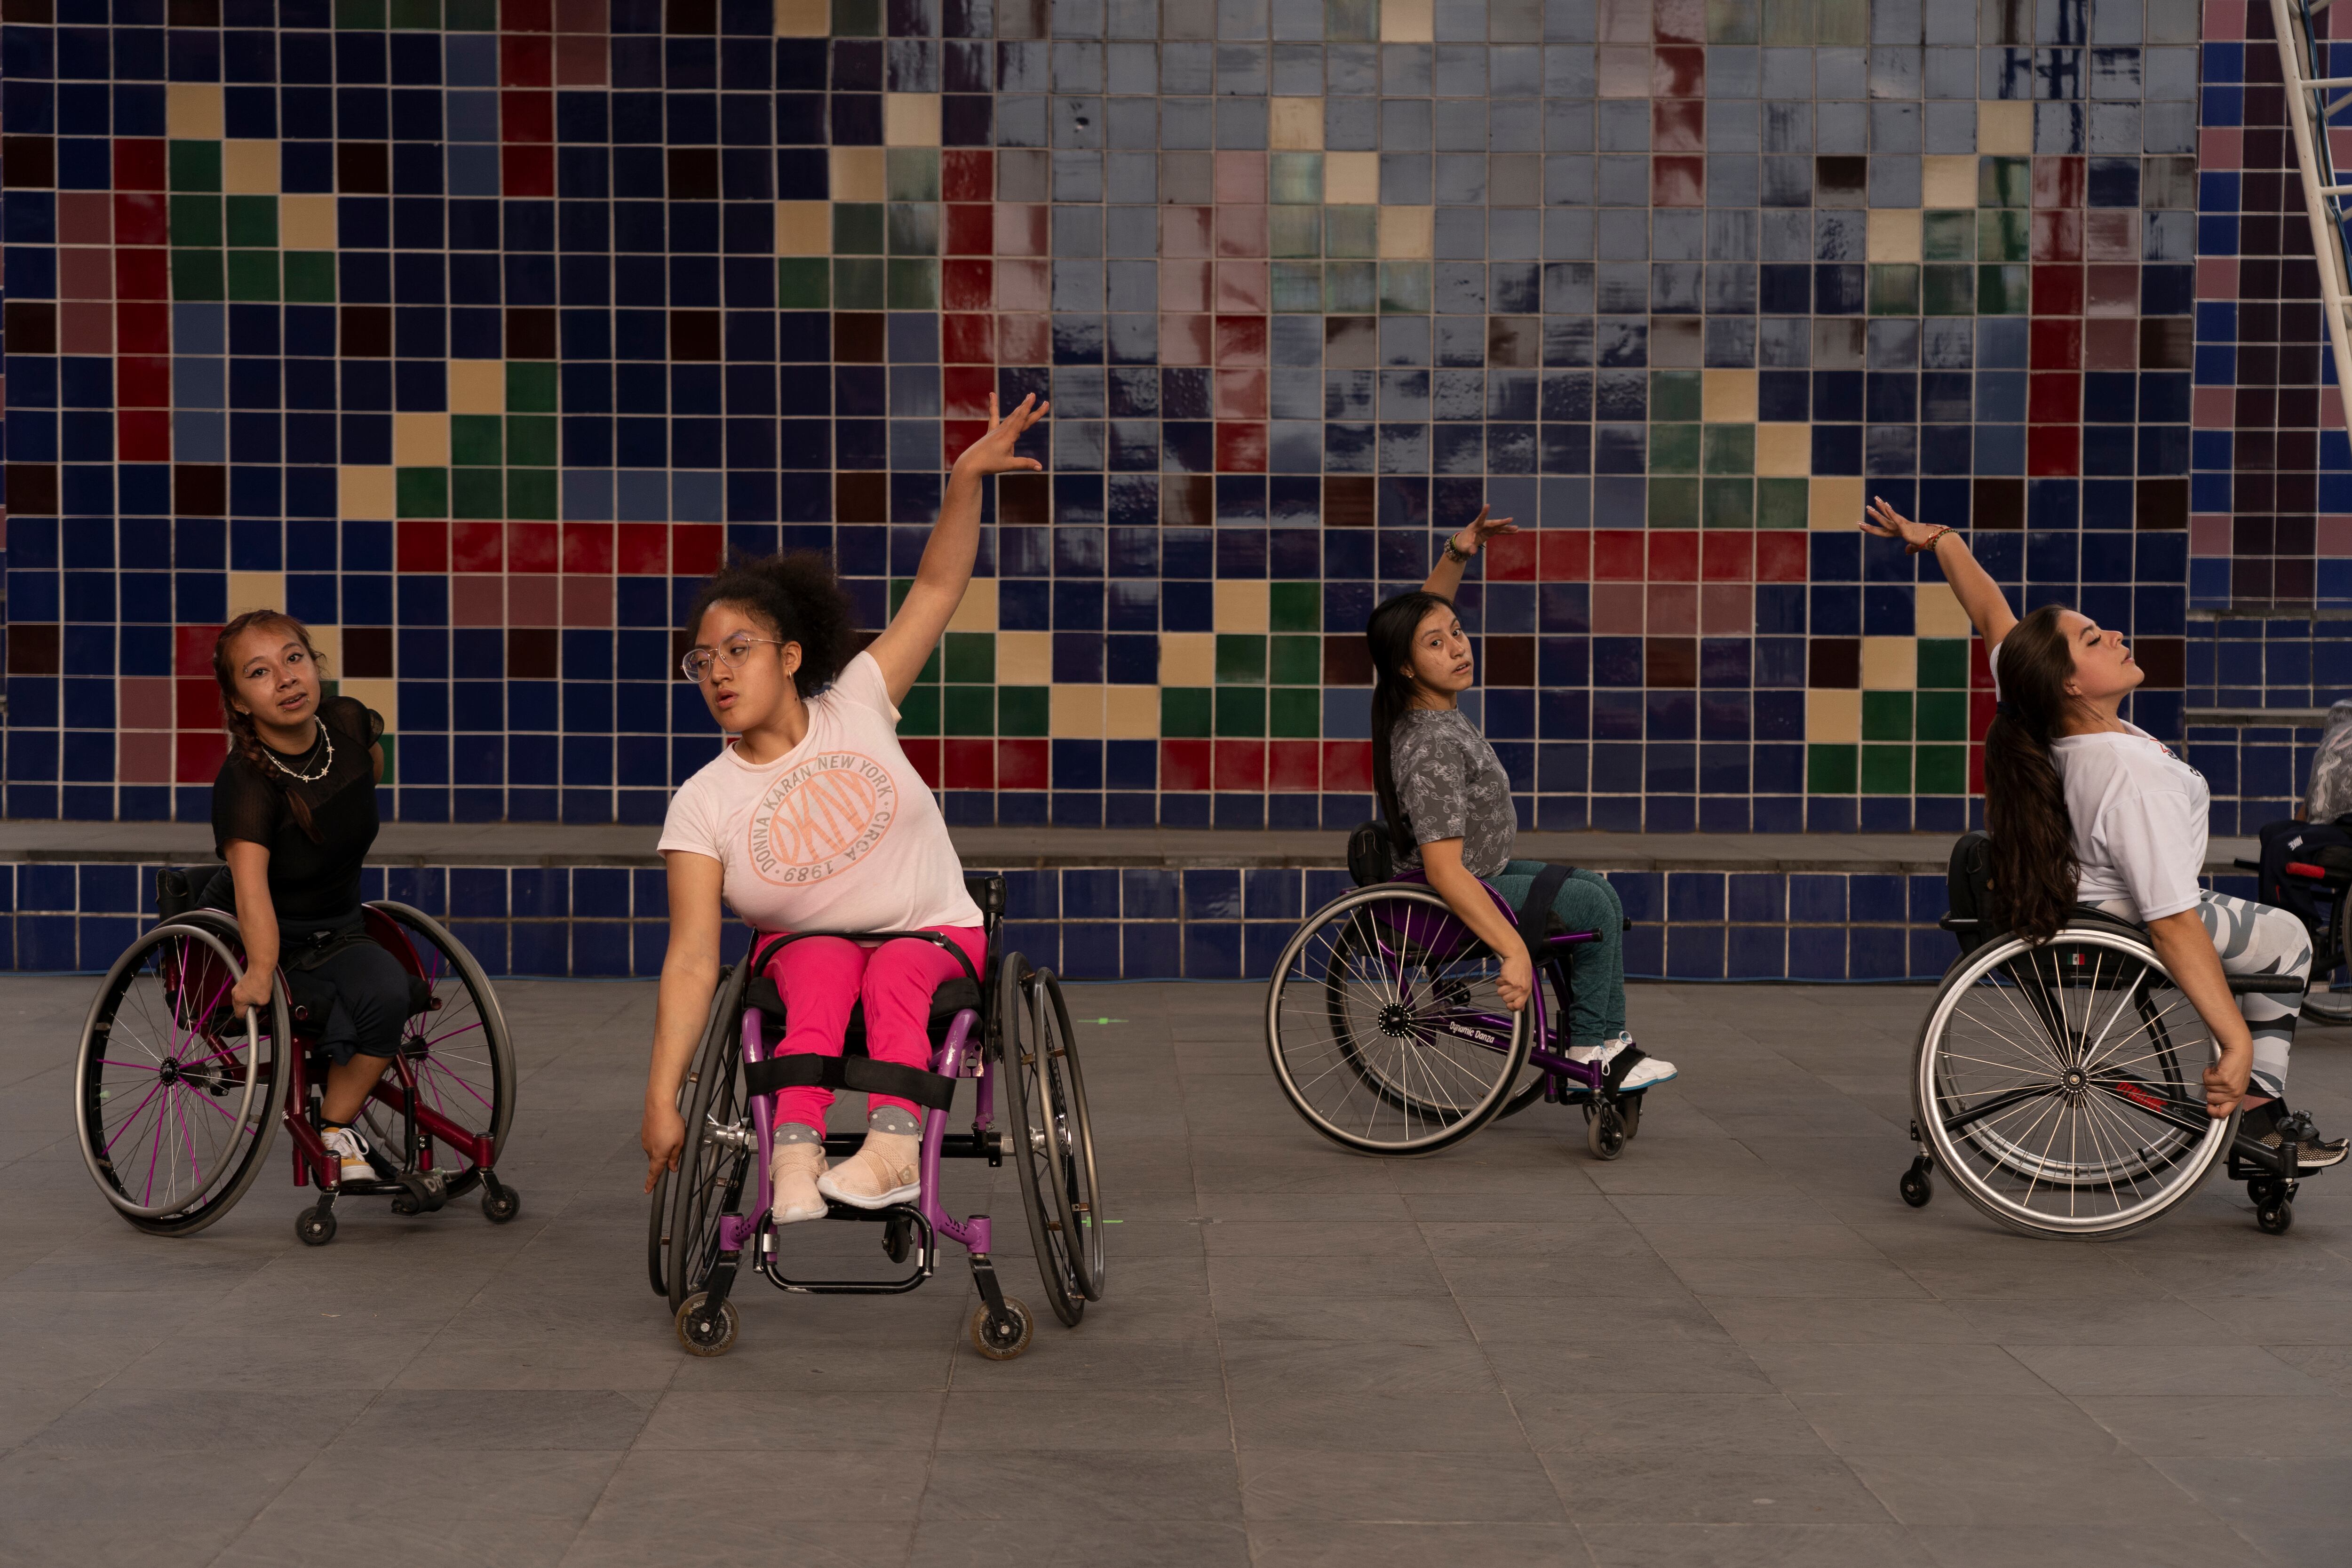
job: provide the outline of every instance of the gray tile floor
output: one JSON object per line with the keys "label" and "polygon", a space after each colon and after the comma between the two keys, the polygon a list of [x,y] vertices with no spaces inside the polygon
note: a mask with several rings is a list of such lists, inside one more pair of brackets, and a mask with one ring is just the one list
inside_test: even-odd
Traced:
{"label": "gray tile floor", "polygon": [[[415,1221],[352,1204],[328,1249],[294,1243],[295,1194],[271,1176],[209,1233],[175,1243],[134,1235],[101,1206],[67,1134],[68,1063],[93,981],[10,976],[0,999],[0,1563],[365,1563],[1308,1564],[2168,1564],[2340,1563],[2352,1534],[2352,1178],[2313,1183],[2288,1237],[2259,1235],[2240,1190],[2218,1184],[2151,1233],[2105,1247],[2040,1243],[1998,1233],[1948,1191],[1925,1213],[1901,1206],[1906,1069],[1924,990],[1645,986],[1633,999],[1643,1040],[1684,1067],[1622,1162],[1592,1163],[1572,1114],[1538,1110],[1426,1162],[1372,1163],[1325,1146],[1280,1101],[1263,1062],[1254,985],[1078,987],[1082,1030],[1114,1215],[1111,1292],[1075,1332],[1048,1321],[1020,1362],[984,1363],[961,1339],[972,1295],[960,1258],[909,1297],[801,1300],[747,1286],[742,1342],[725,1360],[686,1358],[644,1280],[636,1124],[650,986],[504,982],[526,1077],[508,1173],[526,1194],[522,1218],[493,1229],[468,1205]],[[2297,1053],[2296,1094],[2331,1126],[2352,1125],[2352,1033],[2310,1030]],[[1035,1302],[1010,1170],[956,1169],[955,1205],[992,1208],[1013,1289]],[[810,1245],[866,1247],[871,1232],[839,1226]]]}

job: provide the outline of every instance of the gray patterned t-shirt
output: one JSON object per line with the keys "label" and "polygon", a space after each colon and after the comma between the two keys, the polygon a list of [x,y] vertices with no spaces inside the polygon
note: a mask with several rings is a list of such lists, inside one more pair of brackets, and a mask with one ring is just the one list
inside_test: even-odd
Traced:
{"label": "gray patterned t-shirt", "polygon": [[[1409,817],[1416,845],[1453,838],[1463,838],[1463,866],[1475,876],[1488,879],[1500,873],[1512,856],[1517,824],[1507,775],[1491,746],[1459,710],[1413,709],[1400,719],[1391,733],[1391,764],[1401,805]],[[1402,868],[1418,867],[1418,852],[1399,858]]]}

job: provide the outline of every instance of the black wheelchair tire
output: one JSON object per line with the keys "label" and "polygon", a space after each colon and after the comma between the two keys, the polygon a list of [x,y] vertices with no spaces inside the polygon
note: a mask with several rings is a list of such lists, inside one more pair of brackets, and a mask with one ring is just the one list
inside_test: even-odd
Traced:
{"label": "black wheelchair tire", "polygon": [[[722,968],[707,1016],[704,1030],[677,1094],[677,1108],[682,1119],[688,1110],[694,1088],[709,1065],[720,1033],[719,1020],[726,1018],[739,1030],[742,992],[746,984],[740,963]],[[656,1296],[667,1299],[670,1293],[668,1280],[669,1224],[676,1184],[676,1173],[667,1169],[661,1173],[650,1198],[647,1224],[647,1261],[649,1286]],[[681,1165],[686,1152],[680,1149]]]}
{"label": "black wheelchair tire", "polygon": [[[675,1311],[702,1288],[716,1259],[719,1220],[738,1203],[752,1158],[749,1149],[729,1147],[711,1138],[713,1120],[730,1126],[746,1111],[740,1027],[741,984],[736,984],[731,1005],[716,1010],[688,1082],[684,1138],[677,1170],[669,1184],[667,1297]],[[718,1017],[731,1021],[733,1028],[717,1027]],[[741,981],[743,965],[737,965],[736,981]]]}
{"label": "black wheelchair tire", "polygon": [[1004,1089],[1007,1148],[1015,1170],[1041,1282],[1055,1316],[1066,1326],[1077,1326],[1088,1300],[1074,1259],[1076,1226],[1067,1203],[1058,1160],[1051,1153],[1055,1118],[1048,1090],[1040,1086],[1045,985],[1051,973],[1031,969],[1023,954],[1012,953],[1003,961],[998,978],[1000,1019],[996,1062]]}
{"label": "black wheelchair tire", "polygon": [[[420,944],[435,951],[446,962],[449,973],[434,987],[436,993],[453,982],[467,997],[481,1025],[493,1094],[487,1131],[493,1147],[494,1162],[503,1159],[515,1110],[518,1074],[511,1039],[488,977],[468,950],[434,917],[411,906],[390,900],[372,900],[366,907],[383,915],[402,930],[421,962],[426,954],[416,951]],[[449,1200],[464,1195],[481,1184],[480,1167],[469,1163],[464,1171],[446,1181],[445,1194]],[[367,1102],[379,1146],[387,1142],[382,1135],[391,1112],[378,1101]],[[411,1042],[404,1037],[403,1049],[408,1049]]]}

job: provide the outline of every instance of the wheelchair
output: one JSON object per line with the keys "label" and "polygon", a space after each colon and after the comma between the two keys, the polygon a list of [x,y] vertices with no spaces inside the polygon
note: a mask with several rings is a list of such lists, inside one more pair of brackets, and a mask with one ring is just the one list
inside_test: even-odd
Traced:
{"label": "wheelchair", "polygon": [[1502,962],[1414,871],[1395,877],[1384,859],[1382,831],[1369,824],[1350,836],[1350,871],[1358,885],[1309,917],[1283,950],[1268,986],[1265,1036],[1276,1080],[1294,1109],[1316,1131],[1351,1152],[1372,1155],[1423,1155],[1445,1148],[1539,1101],[1582,1109],[1591,1155],[1614,1161],[1639,1130],[1645,1090],[1619,1093],[1614,1079],[1633,1063],[1621,1057],[1617,1073],[1568,1058],[1563,1032],[1571,990],[1568,957],[1599,933],[1553,931],[1548,889],[1530,896],[1528,910],[1516,910],[1490,887],[1496,908],[1520,928],[1537,972],[1529,1005],[1515,1013],[1503,1004],[1497,986]]}
{"label": "wheelchair", "polygon": [[[1104,1228],[1091,1131],[1073,1027],[1056,975],[1002,949],[1003,878],[965,879],[983,913],[986,965],[975,975],[960,950],[931,932],[756,934],[746,960],[725,969],[677,1102],[687,1131],[677,1166],[657,1182],[648,1216],[648,1276],[653,1293],[668,1300],[680,1345],[694,1356],[722,1356],[735,1345],[740,1322],[731,1291],[746,1265],[791,1294],[898,1294],[919,1288],[936,1271],[940,1237],[964,1247],[982,1300],[968,1326],[974,1348],[988,1360],[1013,1360],[1029,1348],[1035,1320],[1027,1305],[1005,1293],[993,1266],[990,1216],[952,1217],[940,1201],[940,1170],[942,1158],[984,1158],[992,1169],[1012,1159],[1047,1303],[1063,1324],[1074,1328],[1105,1288]],[[881,1251],[906,1272],[877,1279],[810,1279],[790,1274],[770,1209],[774,1090],[801,1084],[898,1095],[925,1107],[918,1201],[871,1211],[829,1202],[826,1220],[879,1225]],[[862,1006],[852,1010],[842,1057],[772,1054],[786,1022],[782,996],[763,970],[775,951],[804,936],[841,934],[865,941],[929,941],[955,957],[967,973],[939,986],[929,1019],[934,1055],[929,1071],[879,1062],[865,1056]],[[976,1079],[971,1131],[947,1131],[956,1085]],[[852,1154],[862,1140],[854,1134],[825,1139],[827,1155]],[[1008,1100],[1009,1134],[994,1127],[999,1084]]]}
{"label": "wheelchair", "polygon": [[327,1063],[317,1043],[321,1024],[295,1001],[281,973],[267,1007],[232,1013],[225,1000],[243,973],[243,952],[234,915],[193,904],[184,874],[168,867],[159,876],[160,922],[137,939],[109,970],[84,1025],[75,1068],[76,1125],[82,1155],[103,1196],[130,1226],[152,1235],[181,1237],[199,1233],[231,1210],[257,1179],[281,1121],[292,1141],[292,1184],[318,1189],[318,1201],[297,1216],[295,1233],[305,1245],[324,1246],[335,1237],[339,1199],[383,1196],[397,1215],[428,1214],[479,1188],[482,1214],[501,1225],[520,1214],[520,1194],[494,1171],[512,1119],[517,1078],[511,1042],[495,994],[475,958],[436,920],[405,904],[378,900],[362,907],[367,935],[392,952],[408,974],[412,1008],[398,1051],[361,1112],[374,1179],[345,1182],[317,1126]]}
{"label": "wheelchair", "polygon": [[[1956,844],[1948,872],[1949,910],[1939,923],[1956,935],[1962,952],[1943,978],[1922,1027],[1914,1067],[1912,1140],[1922,1147],[1898,1182],[1901,1197],[1914,1208],[1927,1205],[1939,1169],[1969,1203],[2000,1224],[2031,1236],[2113,1239],[2147,1224],[2190,1197],[2218,1167],[2246,1185],[2262,1231],[2280,1235],[2291,1226],[2301,1167],[2293,1143],[2277,1150],[2239,1135],[2239,1114],[2217,1121],[2206,1113],[2201,1075],[2220,1053],[2198,1013],[2165,972],[2143,929],[2088,906],[2077,906],[2052,941],[2037,945],[2000,930],[1991,913],[1990,844],[1984,834],[1969,832]],[[2291,977],[2230,976],[2232,994],[2294,994],[2305,984]]]}
{"label": "wheelchair", "polygon": [[[2347,931],[2347,911],[2352,906],[2352,847],[2323,844],[2284,864],[2283,876],[2309,897],[2305,907],[2294,911],[2303,916],[2314,945],[2313,980],[2299,1014],[2304,1020],[2330,1025],[2352,1024],[2352,987],[2339,988],[2332,979],[2340,968],[2352,969],[2352,931]],[[2237,868],[2261,876],[2263,863],[2241,858],[2233,861]],[[2266,886],[2261,889],[2262,900],[2290,908]]]}

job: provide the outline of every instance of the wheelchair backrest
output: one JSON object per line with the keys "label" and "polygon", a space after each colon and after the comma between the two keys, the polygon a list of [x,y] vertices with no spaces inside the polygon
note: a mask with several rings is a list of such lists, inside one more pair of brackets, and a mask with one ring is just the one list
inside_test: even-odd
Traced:
{"label": "wheelchair backrest", "polygon": [[1964,956],[1999,932],[1993,911],[1991,866],[1989,837],[1981,831],[1972,831],[1962,835],[1954,846],[1948,866],[1948,913],[1941,924],[1954,934]]}
{"label": "wheelchair backrest", "polygon": [[1361,823],[1349,833],[1347,850],[1348,865],[1351,879],[1358,888],[1395,880],[1397,872],[1394,841],[1386,824],[1377,819]]}

